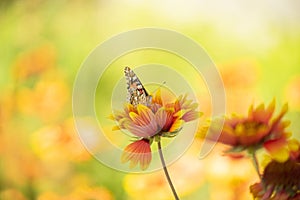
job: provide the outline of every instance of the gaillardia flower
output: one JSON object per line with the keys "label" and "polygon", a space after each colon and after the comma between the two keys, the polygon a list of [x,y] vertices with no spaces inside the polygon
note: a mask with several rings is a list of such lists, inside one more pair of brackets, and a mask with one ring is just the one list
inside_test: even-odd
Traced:
{"label": "gaillardia flower", "polygon": [[[266,147],[266,151],[272,148],[267,148],[271,143],[276,144],[285,143],[289,137],[291,133],[286,132],[285,128],[289,125],[289,121],[283,121],[282,119],[287,111],[287,105],[284,105],[281,111],[278,115],[274,117],[275,103],[274,99],[266,109],[263,103],[254,109],[253,104],[249,110],[248,116],[244,117],[237,116],[233,115],[229,118],[225,118],[223,128],[218,138],[220,127],[219,119],[214,120],[211,122],[212,130],[206,137],[206,138],[228,145],[232,147],[228,152],[240,152],[244,150],[247,150],[252,152],[262,147]],[[282,161],[286,160],[288,157],[285,153],[282,157],[276,157]],[[274,145],[279,148],[281,145]],[[271,154],[277,151],[270,151]]]}
{"label": "gaillardia flower", "polygon": [[174,102],[170,103],[164,104],[162,99],[160,90],[158,90],[152,100],[151,104],[148,106],[141,104],[134,106],[131,104],[125,104],[123,111],[115,111],[111,118],[117,122],[117,126],[112,129],[117,130],[121,129],[129,131],[137,140],[125,147],[121,160],[122,162],[126,162],[130,161],[130,168],[134,168],[138,163],[143,171],[149,166],[152,158],[150,147],[153,141],[159,140],[160,137],[175,137],[182,128],[184,123],[197,119],[202,114],[196,110],[198,105],[191,100],[187,100],[185,96],[179,96]]}
{"label": "gaillardia flower", "polygon": [[300,155],[299,142],[295,140],[291,140],[292,145],[290,147],[290,155],[287,161],[283,162],[279,162],[274,160],[269,163],[264,170],[262,177],[261,182],[253,184],[250,188],[250,190],[254,198],[260,200],[268,199],[289,200],[300,200]]}

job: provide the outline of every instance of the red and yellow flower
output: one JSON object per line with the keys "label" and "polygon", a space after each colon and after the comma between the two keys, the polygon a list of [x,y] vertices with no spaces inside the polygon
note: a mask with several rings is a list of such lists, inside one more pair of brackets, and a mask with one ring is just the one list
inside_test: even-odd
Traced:
{"label": "red and yellow flower", "polygon": [[261,182],[253,184],[250,188],[251,193],[252,193],[254,198],[260,200],[266,199],[270,199],[275,200],[275,199],[282,200],[296,200],[300,199],[300,147],[299,149],[300,143],[296,140],[292,140],[288,143],[290,144],[292,143],[289,153],[289,158],[284,162],[280,162],[273,160],[267,165],[262,176]]}
{"label": "red and yellow flower", "polygon": [[192,102],[192,100],[187,100],[187,96],[179,96],[174,102],[170,103],[164,104],[162,99],[160,90],[158,90],[153,98],[151,105],[148,107],[144,105],[140,104],[135,107],[130,104],[126,104],[123,111],[117,111],[110,117],[118,123],[112,130],[117,130],[121,129],[129,131],[134,137],[138,138],[136,141],[128,145],[124,150],[121,160],[122,162],[126,162],[130,161],[130,168],[134,168],[138,163],[143,171],[149,166],[152,158],[150,146],[155,138],[164,137],[174,137],[181,129],[184,123],[197,119],[201,113],[197,111],[196,112],[197,104]]}
{"label": "red and yellow flower", "polygon": [[[283,161],[287,159],[287,154],[282,150],[283,146],[288,140],[291,134],[284,129],[291,123],[288,121],[283,121],[282,119],[287,111],[288,109],[287,105],[284,105],[281,111],[278,115],[274,117],[275,103],[274,99],[266,109],[263,103],[256,108],[252,105],[249,110],[248,116],[244,117],[237,116],[233,115],[229,118],[225,118],[223,128],[220,128],[220,119],[213,120],[211,124],[212,131],[206,135],[206,138],[212,140],[228,145],[232,147],[228,152],[240,152],[244,150],[249,150],[254,151],[262,147],[264,147],[273,156],[279,160]],[[281,152],[281,156],[278,156],[278,152]],[[277,146],[276,150],[272,147]],[[221,133],[217,132],[221,129]]]}

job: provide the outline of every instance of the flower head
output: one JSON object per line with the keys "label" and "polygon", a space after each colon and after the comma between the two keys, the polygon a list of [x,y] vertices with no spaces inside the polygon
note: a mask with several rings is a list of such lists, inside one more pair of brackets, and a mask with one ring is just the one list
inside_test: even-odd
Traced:
{"label": "flower head", "polygon": [[161,91],[158,90],[152,100],[151,104],[148,106],[141,104],[134,106],[126,103],[123,111],[117,111],[110,117],[118,123],[112,130],[117,130],[122,129],[127,130],[135,137],[139,139],[132,143],[125,148],[122,157],[122,162],[126,162],[130,161],[130,166],[131,168],[135,166],[139,163],[142,170],[147,168],[151,161],[151,150],[150,146],[155,137],[175,137],[182,128],[184,123],[190,121],[197,119],[201,113],[197,111],[196,112],[197,104],[192,102],[192,100],[187,100],[187,96],[180,96],[173,102],[165,104],[161,96]]}
{"label": "flower head", "polygon": [[262,176],[262,179],[260,183],[253,184],[250,188],[251,193],[253,194],[254,198],[261,199],[295,200],[300,199],[300,152],[299,143],[295,139],[293,142],[293,146],[298,148],[291,148],[288,160],[284,162],[279,162],[275,160],[271,161],[266,167]]}
{"label": "flower head", "polygon": [[25,81],[29,78],[33,76],[37,76],[52,68],[54,68],[56,64],[56,51],[53,45],[49,44],[44,44],[37,48],[19,55],[16,60],[13,67],[14,73],[15,78],[20,81]]}
{"label": "flower head", "polygon": [[255,150],[265,145],[269,142],[273,142],[286,141],[290,134],[284,129],[289,125],[289,122],[281,120],[287,111],[287,105],[284,106],[278,116],[274,117],[275,101],[273,100],[271,104],[267,108],[262,104],[255,108],[252,105],[249,110],[248,116],[244,117],[241,117],[233,115],[231,118],[225,118],[224,125],[221,132],[220,137],[215,136],[219,133],[215,130],[219,130],[219,119],[212,121],[212,132],[206,136],[207,138],[222,143],[232,146],[230,150],[232,152],[239,152],[243,150]]}

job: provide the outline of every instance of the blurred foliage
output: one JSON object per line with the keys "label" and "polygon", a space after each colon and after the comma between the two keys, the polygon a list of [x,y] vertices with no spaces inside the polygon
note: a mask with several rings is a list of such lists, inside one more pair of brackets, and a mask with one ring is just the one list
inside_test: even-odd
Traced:
{"label": "blurred foliage", "polygon": [[[226,3],[217,1],[138,1],[134,0],[122,1],[111,1],[55,0],[51,1],[33,0],[0,0],[0,51],[1,55],[0,66],[0,199],[37,199],[41,200],[48,199],[60,200],[73,199],[140,199],[139,195],[162,195],[154,198],[171,199],[168,189],[156,194],[156,188],[165,181],[159,174],[147,175],[129,175],[110,169],[94,159],[82,146],[75,130],[71,109],[72,86],[78,69],[91,50],[111,36],[125,31],[143,27],[157,27],[175,30],[191,38],[203,46],[217,65],[223,78],[227,96],[227,112],[245,113],[250,103],[264,101],[268,104],[274,96],[277,100],[277,104],[290,103],[290,110],[288,117],[292,122],[290,129],[296,137],[300,138],[300,114],[300,24],[299,3],[291,0],[272,4],[256,0],[243,3],[235,0]],[[169,172],[174,176],[174,183],[182,186],[180,191],[185,199],[201,198],[206,199],[250,199],[248,186],[253,182],[254,172],[249,161],[238,161],[213,155],[202,161],[196,160],[200,142],[197,138],[190,151],[186,153],[183,163],[178,161]],[[209,113],[210,96],[198,96],[204,112]],[[153,53],[141,59],[129,58],[131,64],[155,61]],[[189,171],[193,172],[199,181],[195,183]],[[117,69],[121,78],[124,65]],[[197,82],[192,80],[193,87],[197,87]],[[147,194],[148,188],[154,192]],[[240,197],[235,197],[237,190]],[[197,172],[191,169],[194,165]],[[109,84],[109,78],[104,83]]]}

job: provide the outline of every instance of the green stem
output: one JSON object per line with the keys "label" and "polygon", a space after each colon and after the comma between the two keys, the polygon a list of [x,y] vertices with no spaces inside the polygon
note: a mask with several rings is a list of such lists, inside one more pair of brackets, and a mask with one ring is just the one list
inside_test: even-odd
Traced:
{"label": "green stem", "polygon": [[262,175],[260,174],[258,161],[256,156],[256,152],[255,151],[251,153],[251,154],[253,161],[254,166],[257,173],[261,181],[262,179]]}
{"label": "green stem", "polygon": [[161,146],[161,142],[162,141],[158,140],[158,148],[161,161],[162,165],[163,165],[163,169],[165,174],[170,187],[176,200],[179,200],[179,198],[177,194],[173,184],[169,175],[165,162],[162,152]]}

